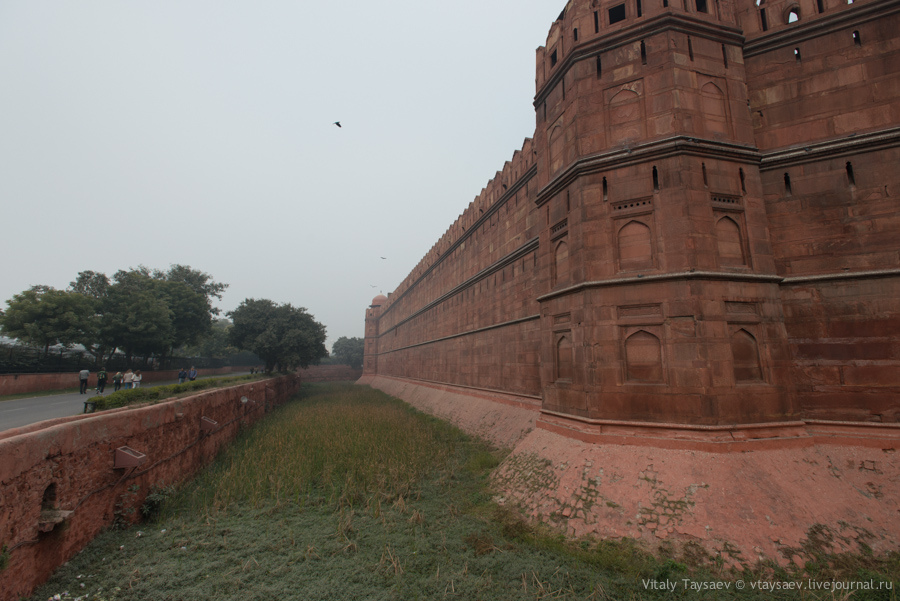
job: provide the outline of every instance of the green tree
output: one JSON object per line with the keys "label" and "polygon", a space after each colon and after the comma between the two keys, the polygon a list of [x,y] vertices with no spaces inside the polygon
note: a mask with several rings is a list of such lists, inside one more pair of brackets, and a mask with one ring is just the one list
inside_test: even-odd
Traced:
{"label": "green tree", "polygon": [[190,266],[178,264],[170,265],[169,271],[154,270],[152,274],[154,279],[186,284],[191,290],[205,297],[210,315],[218,315],[221,311],[213,306],[213,298],[222,299],[222,294],[228,286],[227,284],[215,282],[210,275],[201,271],[192,269]]}
{"label": "green tree", "polygon": [[95,299],[101,299],[106,296],[110,285],[110,280],[105,274],[92,271],[83,271],[78,274],[76,281],[70,282],[69,291],[77,292],[87,297]]}
{"label": "green tree", "polygon": [[165,301],[171,313],[172,325],[174,329],[172,347],[178,347],[196,344],[212,330],[212,316],[210,312],[206,297],[190,288],[186,283],[174,281],[154,281],[152,287],[154,291],[161,299]]}
{"label": "green tree", "polygon": [[245,299],[238,308],[228,314],[234,322],[229,334],[230,341],[240,349],[249,350],[257,354],[266,363],[266,370],[270,372],[277,368],[283,371],[306,366],[318,359],[328,355],[324,344],[326,337],[325,326],[315,321],[305,308],[295,308],[291,304],[277,305],[269,299]]}
{"label": "green tree", "polygon": [[135,354],[167,356],[176,347],[198,344],[211,331],[212,317],[219,310],[212,307],[212,297],[219,297],[227,285],[214,282],[209,275],[182,265],[175,265],[167,272],[140,266],[135,269],[117,271],[111,282],[105,274],[92,271],[79,272],[77,279],[70,284],[70,290],[82,293],[94,301],[98,334],[93,339],[79,341],[102,361],[104,353],[120,348],[130,362]]}
{"label": "green tree", "polygon": [[172,346],[175,339],[175,327],[173,323],[173,314],[168,305],[167,300],[159,291],[154,280],[139,270],[120,271],[114,276],[114,280],[101,304],[100,338],[103,345],[109,348],[119,348],[124,352],[128,361],[132,361],[135,354],[146,356],[157,354],[165,355]]}
{"label": "green tree", "polygon": [[364,354],[364,339],[356,337],[351,338],[343,337],[339,337],[332,347],[332,355],[341,363],[349,366],[354,369],[358,369],[362,367]]}
{"label": "green tree", "polygon": [[186,356],[198,356],[223,359],[236,355],[240,350],[231,344],[229,337],[229,332],[233,325],[229,319],[215,319],[212,324],[211,331],[205,336],[195,345],[188,345],[184,350]]}
{"label": "green tree", "polygon": [[89,298],[80,293],[57,290],[51,287],[35,286],[7,300],[8,309],[0,315],[0,327],[5,335],[43,348],[46,357],[49,353],[49,347],[58,344],[69,346],[94,335],[94,306]]}

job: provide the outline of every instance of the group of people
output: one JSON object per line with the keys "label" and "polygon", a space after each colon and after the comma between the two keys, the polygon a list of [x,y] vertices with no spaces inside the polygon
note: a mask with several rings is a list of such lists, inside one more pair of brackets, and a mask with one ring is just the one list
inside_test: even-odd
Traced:
{"label": "group of people", "polygon": [[[129,369],[124,372],[117,372],[112,378],[114,390],[139,388],[143,377],[140,370],[133,371]],[[183,383],[187,380],[192,381],[196,380],[198,376],[198,370],[192,365],[189,371],[182,367],[178,374],[178,382]],[[97,383],[96,392],[101,395],[104,391],[108,380],[108,374],[103,366],[97,373]],[[88,387],[88,382],[90,375],[90,370],[84,369],[79,372],[80,386],[80,394],[86,394]]]}
{"label": "group of people", "polygon": [[[114,388],[114,392],[123,389],[139,388],[143,377],[140,370],[133,371],[130,368],[123,373],[118,371],[112,378]],[[101,395],[104,391],[108,380],[108,374],[103,366],[97,373],[97,383],[96,392]],[[86,394],[88,387],[88,382],[90,375],[89,369],[84,369],[79,372],[80,386],[80,394]]]}
{"label": "group of people", "polygon": [[183,368],[179,371],[178,376],[178,383],[183,384],[186,379],[192,381],[196,380],[198,373],[195,367],[191,366],[190,370],[188,371]]}

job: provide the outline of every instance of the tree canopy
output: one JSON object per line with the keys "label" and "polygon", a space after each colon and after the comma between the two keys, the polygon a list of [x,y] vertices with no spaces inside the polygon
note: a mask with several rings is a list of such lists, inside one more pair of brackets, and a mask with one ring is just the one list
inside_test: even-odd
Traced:
{"label": "tree canopy", "polygon": [[220,298],[227,285],[214,281],[210,275],[185,265],[172,265],[168,271],[150,269],[145,266],[116,272],[111,279],[99,271],[81,271],[65,292],[39,285],[8,300],[9,309],[0,315],[0,327],[6,335],[28,343],[43,346],[46,353],[50,346],[81,344],[101,362],[105,354],[121,349],[130,361],[135,354],[145,356],[167,356],[180,347],[198,344],[212,332],[213,317],[220,312],[213,305],[213,298]]}
{"label": "tree canopy", "polygon": [[294,307],[290,304],[278,305],[267,299],[251,299],[244,300],[238,308],[228,314],[234,323],[229,332],[229,340],[238,348],[254,352],[266,363],[266,371],[277,369],[284,371],[300,367],[307,367],[310,363],[328,355],[325,347],[326,331],[325,326],[315,321],[305,308]]}
{"label": "tree canopy", "polygon": [[351,338],[343,337],[339,337],[335,342],[332,348],[332,356],[338,361],[355,369],[361,368],[363,364],[364,352],[364,339],[356,337]]}
{"label": "tree canopy", "polygon": [[7,300],[8,309],[0,315],[0,328],[6,335],[43,348],[45,356],[49,351],[49,347],[58,344],[69,346],[94,335],[93,306],[92,300],[80,293],[63,291],[44,286],[35,286]]}

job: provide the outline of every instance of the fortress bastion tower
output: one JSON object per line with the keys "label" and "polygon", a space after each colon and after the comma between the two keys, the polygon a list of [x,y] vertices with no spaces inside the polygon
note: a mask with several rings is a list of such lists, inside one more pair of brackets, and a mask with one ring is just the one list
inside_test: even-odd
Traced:
{"label": "fortress bastion tower", "polygon": [[741,440],[807,438],[842,424],[895,424],[900,416],[900,226],[900,33],[900,0],[570,0],[536,53],[536,129],[389,297],[378,297],[366,314],[366,382],[383,377],[511,396],[540,409],[540,425],[603,432],[646,432],[707,441],[741,432]]}

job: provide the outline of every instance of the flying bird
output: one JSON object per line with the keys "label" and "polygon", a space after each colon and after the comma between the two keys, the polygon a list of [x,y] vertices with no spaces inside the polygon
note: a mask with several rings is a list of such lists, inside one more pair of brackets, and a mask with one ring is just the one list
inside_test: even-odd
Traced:
{"label": "flying bird", "polygon": [[370,287],[375,288],[377,288],[377,285],[370,285]]}
{"label": "flying bird", "polygon": [[386,259],[386,257],[382,257],[384,256],[380,257],[382,259]]}
{"label": "flying bird", "polygon": [[340,128],[342,127],[341,123],[339,121],[335,121],[337,122],[334,122],[334,126],[335,125]]}

